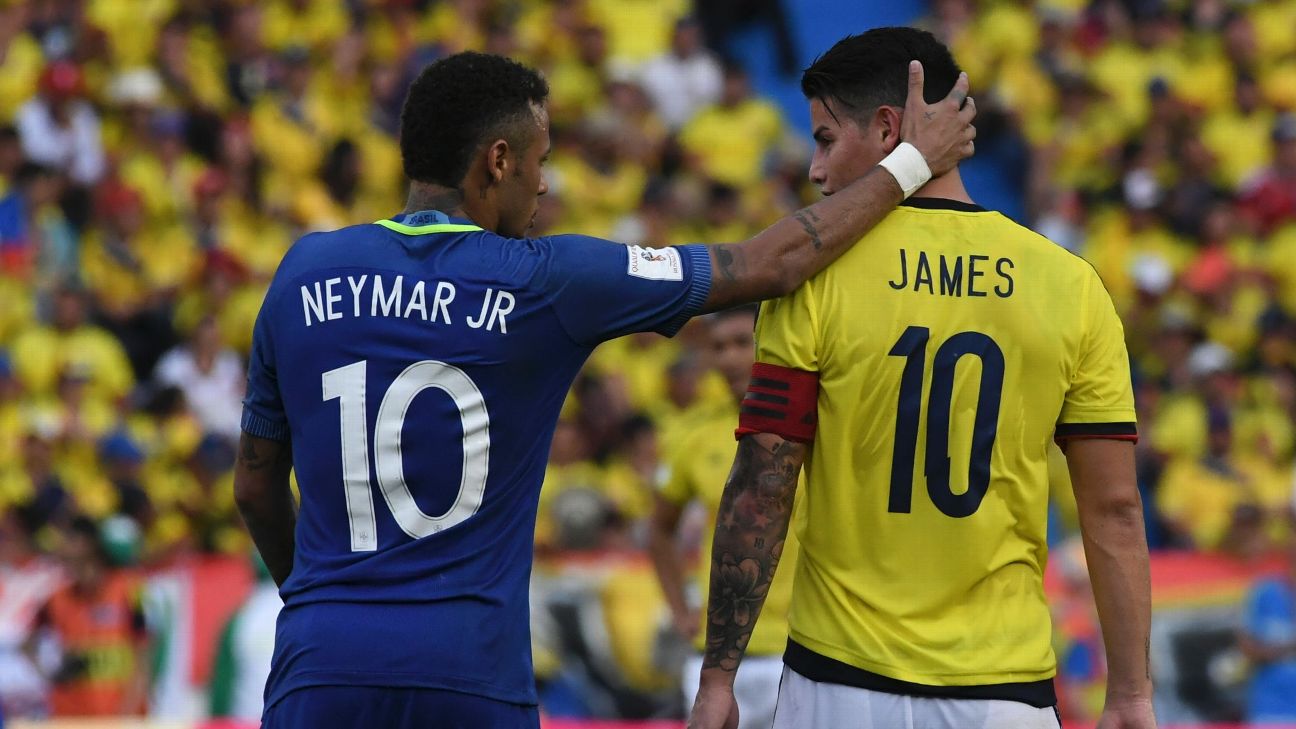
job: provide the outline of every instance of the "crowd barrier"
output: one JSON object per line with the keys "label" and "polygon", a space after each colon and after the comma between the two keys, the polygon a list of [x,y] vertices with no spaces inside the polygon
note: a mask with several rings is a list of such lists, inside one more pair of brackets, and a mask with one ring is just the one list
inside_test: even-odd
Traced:
{"label": "crowd barrier", "polygon": [[[1151,562],[1154,612],[1152,650],[1154,677],[1158,687],[1157,708],[1166,727],[1186,729],[1241,729],[1241,725],[1227,723],[1242,715],[1241,699],[1245,686],[1246,666],[1237,662],[1236,632],[1240,624],[1240,609],[1248,589],[1260,577],[1284,573],[1287,565],[1279,558],[1242,562],[1221,556],[1172,552],[1154,554]],[[176,620],[160,675],[155,676],[154,715],[190,717],[200,714],[215,646],[222,627],[253,586],[253,575],[245,560],[212,558],[187,563],[154,575],[150,581],[171,605]],[[133,727],[152,729],[245,729],[238,723],[178,721],[80,721],[8,722],[9,728],[72,729],[111,729]],[[673,722],[637,723],[547,719],[544,729],[678,729],[681,725]],[[1066,588],[1051,568],[1045,586],[1056,601]],[[572,560],[576,566],[591,559],[586,555]],[[1224,668],[1234,665],[1232,680]],[[1067,729],[1089,729],[1068,724]],[[175,711],[158,711],[171,706]]]}
{"label": "crowd barrier", "polygon": [[[235,723],[228,721],[192,721],[188,723],[169,721],[83,720],[39,721],[18,721],[4,726],[14,729],[258,729],[258,725]],[[684,724],[676,721],[583,721],[545,720],[540,722],[540,729],[684,729]],[[1160,729],[1253,729],[1251,724],[1167,724]],[[1265,724],[1263,729],[1296,729],[1296,724]],[[1062,729],[1094,729],[1094,725],[1068,724]]]}

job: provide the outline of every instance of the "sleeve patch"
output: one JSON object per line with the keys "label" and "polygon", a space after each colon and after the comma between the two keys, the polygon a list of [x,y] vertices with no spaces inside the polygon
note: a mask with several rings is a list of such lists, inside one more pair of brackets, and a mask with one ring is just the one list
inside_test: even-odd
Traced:
{"label": "sleeve patch", "polygon": [[683,268],[679,251],[673,247],[660,249],[632,245],[626,246],[628,254],[627,275],[650,280],[683,281]]}
{"label": "sleeve patch", "polygon": [[736,432],[737,437],[761,432],[774,434],[798,442],[808,442],[814,440],[817,424],[818,373],[789,368],[758,362],[753,365],[749,387],[740,407],[739,427]]}

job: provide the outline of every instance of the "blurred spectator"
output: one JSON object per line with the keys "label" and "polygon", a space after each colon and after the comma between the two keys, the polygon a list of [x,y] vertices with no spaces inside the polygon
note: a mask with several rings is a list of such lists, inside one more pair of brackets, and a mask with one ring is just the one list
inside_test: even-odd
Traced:
{"label": "blurred spectator", "polygon": [[116,179],[106,181],[96,192],[96,207],[101,224],[84,237],[82,253],[82,267],[86,284],[93,296],[104,326],[122,342],[136,378],[147,378],[159,357],[175,342],[169,312],[178,291],[194,277],[199,261],[196,248],[188,232],[174,225],[152,226],[147,224],[142,198],[136,190]]}
{"label": "blurred spectator", "polygon": [[97,182],[105,172],[106,164],[98,115],[85,97],[85,80],[82,70],[71,61],[55,61],[44,68],[40,78],[39,95],[24,104],[17,112],[16,121],[26,156],[33,162],[51,167],[67,174],[74,184],[87,187]]}
{"label": "blurred spectator", "polygon": [[556,58],[546,74],[550,89],[549,106],[551,119],[555,125],[579,123],[583,117],[598,108],[602,100],[608,73],[608,51],[605,31],[597,25],[586,23],[574,30],[574,52],[570,55]]}
{"label": "blurred spectator", "polygon": [[652,495],[660,477],[660,450],[656,427],[651,419],[641,414],[629,416],[621,425],[620,432],[621,441],[614,456],[610,460],[607,467],[607,496],[613,508],[622,516],[627,519],[630,526],[640,523],[651,511]]}
{"label": "blurred spectator", "polygon": [[1186,544],[1199,549],[1224,551],[1241,556],[1255,556],[1268,551],[1273,533],[1268,522],[1270,516],[1285,517],[1289,490],[1285,473],[1277,480],[1273,474],[1260,469],[1245,467],[1233,453],[1233,426],[1228,411],[1212,410],[1209,416],[1207,453],[1201,458],[1172,461],[1163,474],[1155,503],[1173,532]]}
{"label": "blurred spectator", "polygon": [[[1218,205],[1226,208],[1223,212],[1230,213],[1227,190],[1214,182],[1215,159],[1212,154],[1200,140],[1186,137],[1179,145],[1177,153],[1181,166],[1179,177],[1166,193],[1166,213],[1172,231],[1177,235],[1190,238],[1200,236],[1220,237],[1215,231],[1207,232],[1202,229],[1205,215]],[[1233,236],[1234,228],[1224,232],[1224,238]]]}
{"label": "blurred spectator", "polygon": [[1243,194],[1242,203],[1246,211],[1255,218],[1262,232],[1271,232],[1284,223],[1296,221],[1296,113],[1287,113],[1277,118],[1272,129],[1273,163],[1248,184]]}
{"label": "blurred spectator", "polygon": [[718,103],[699,112],[681,131],[680,141],[686,153],[696,160],[697,168],[707,177],[746,190],[759,181],[768,155],[783,134],[783,125],[780,113],[770,102],[752,96],[748,72],[737,65],[729,65],[725,67],[721,98]]}
{"label": "blurred spectator", "polygon": [[0,477],[11,505],[23,508],[31,530],[35,532],[47,526],[65,527],[77,513],[77,506],[56,469],[54,461],[54,445],[55,425],[48,422],[31,423],[23,438],[20,462],[0,472]]}
{"label": "blurred spectator", "polygon": [[222,35],[222,44],[225,57],[224,81],[229,95],[235,103],[244,108],[251,106],[269,86],[271,75],[271,59],[263,42],[263,7],[258,3],[235,5],[226,20]]}
{"label": "blurred spectator", "polygon": [[29,32],[30,8],[28,3],[6,3],[0,10],[0,120],[11,120],[22,103],[31,97],[36,90],[38,79],[44,60],[39,41]]}
{"label": "blurred spectator", "polygon": [[607,30],[611,63],[620,70],[626,70],[640,65],[665,49],[669,44],[672,31],[678,20],[689,11],[689,0],[586,0],[587,11],[591,20]]}
{"label": "blurred spectator", "polygon": [[1105,697],[1106,657],[1094,602],[1093,591],[1080,538],[1076,536],[1050,549],[1050,558],[1056,561],[1062,584],[1052,608],[1057,638],[1062,645],[1058,658],[1059,668],[1059,710],[1063,720],[1081,723],[1093,723],[1100,717]]}
{"label": "blurred spectator", "polygon": [[591,235],[608,236],[617,219],[633,210],[642,197],[647,181],[646,171],[625,156],[619,127],[614,116],[606,113],[587,118],[580,126],[580,141],[574,154],[557,155],[553,163],[554,174],[561,179],[564,193],[585,201],[578,214],[580,226]]}
{"label": "blurred spectator", "polygon": [[215,319],[209,316],[204,318],[191,334],[189,342],[166,353],[159,361],[154,373],[155,383],[177,387],[184,393],[185,399],[207,431],[235,441],[240,433],[241,403],[245,383],[242,363],[234,352],[223,346]]}
{"label": "blurred spectator", "polygon": [[649,247],[664,247],[672,244],[675,224],[671,194],[667,184],[659,178],[648,181],[637,211],[621,218],[613,228],[611,235],[614,240],[631,241]]}
{"label": "blurred spectator", "polygon": [[37,614],[53,594],[61,588],[65,577],[61,566],[37,551],[31,515],[24,510],[13,508],[0,508],[0,585],[5,586],[0,592],[0,715],[15,719],[39,719],[48,716],[49,684],[38,665],[37,653],[39,649],[34,631]]}
{"label": "blurred spectator", "polygon": [[210,715],[214,718],[228,718],[251,723],[257,723],[262,716],[264,687],[269,674],[273,650],[277,617],[283,605],[277,587],[260,559],[254,561],[257,581],[252,591],[225,624],[216,649],[210,691]]}
{"label": "blurred spectator", "polygon": [[99,445],[99,460],[104,465],[105,476],[112,485],[116,495],[117,513],[129,517],[138,525],[147,528],[152,524],[156,513],[143,480],[143,468],[145,461],[145,454],[138,444],[126,433],[118,432],[105,437]]}
{"label": "blurred spectator", "polygon": [[1275,116],[1271,108],[1264,105],[1257,79],[1245,72],[1236,75],[1232,103],[1208,116],[1202,127],[1201,140],[1220,163],[1216,180],[1229,189],[1237,189],[1262,170],[1270,158],[1271,135],[1274,129]]}
{"label": "blurred spectator", "polygon": [[1240,638],[1241,649],[1253,665],[1247,700],[1247,720],[1255,724],[1284,723],[1296,722],[1296,537],[1288,541],[1289,573],[1283,576],[1263,580],[1252,587],[1246,601],[1245,616]]}
{"label": "blurred spectator", "polygon": [[147,641],[138,584],[131,574],[112,566],[98,528],[93,522],[83,518],[73,522],[63,535],[60,557],[71,579],[70,584],[54,594],[37,618],[38,625],[54,632],[62,651],[62,660],[52,679],[54,686],[51,701],[54,716],[137,716],[143,713],[148,681]]}
{"label": "blurred spectator", "polygon": [[722,69],[716,57],[705,47],[701,28],[696,19],[689,17],[677,21],[671,39],[670,50],[649,60],[640,71],[641,82],[661,117],[672,130],[679,129],[692,118],[695,113],[719,100],[722,87]]}
{"label": "blurred spectator", "polygon": [[281,50],[293,45],[302,44],[315,49],[323,49],[335,42],[345,33],[348,25],[347,11],[345,5],[327,0],[276,0],[265,4],[264,19],[262,25],[262,36],[266,45],[275,50]]}
{"label": "blurred spectator", "polygon": [[62,178],[52,169],[28,162],[23,164],[14,172],[9,193],[0,198],[0,275],[34,282],[38,291],[48,292],[55,282],[72,279],[78,272],[75,234],[55,206],[62,192]]}
{"label": "blurred spectator", "polygon": [[50,326],[33,326],[15,337],[11,352],[15,372],[28,394],[36,396],[52,394],[58,373],[71,363],[90,371],[92,394],[113,401],[125,396],[134,385],[134,378],[126,354],[118,340],[105,330],[87,322],[86,294],[78,288],[70,285],[60,288],[54,295]]}

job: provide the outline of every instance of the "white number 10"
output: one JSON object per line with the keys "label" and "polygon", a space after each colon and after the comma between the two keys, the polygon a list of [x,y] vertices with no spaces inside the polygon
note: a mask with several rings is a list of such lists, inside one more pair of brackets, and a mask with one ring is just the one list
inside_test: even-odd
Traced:
{"label": "white number 10", "polygon": [[[415,540],[452,527],[472,516],[481,505],[487,479],[490,442],[488,412],[480,389],[461,369],[439,361],[427,360],[410,365],[393,381],[381,401],[375,425],[374,456],[379,490],[399,527]],[[439,388],[451,397],[459,412],[463,434],[463,467],[457,496],[451,507],[441,516],[429,516],[418,507],[405,479],[401,443],[402,431],[407,412],[416,396],[427,388]],[[377,550],[376,520],[370,483],[366,399],[366,360],[322,373],[323,401],[339,399],[343,476],[353,553]]]}

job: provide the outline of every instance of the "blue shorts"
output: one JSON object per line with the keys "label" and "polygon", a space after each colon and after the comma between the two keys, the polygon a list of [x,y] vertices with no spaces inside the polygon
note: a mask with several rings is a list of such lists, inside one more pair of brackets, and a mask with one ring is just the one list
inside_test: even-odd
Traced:
{"label": "blue shorts", "polygon": [[315,686],[292,691],[264,712],[262,729],[316,729],[322,727],[342,729],[410,729],[432,727],[439,729],[540,729],[538,707],[508,703],[473,695],[445,690],[417,688],[387,688],[356,686]]}

